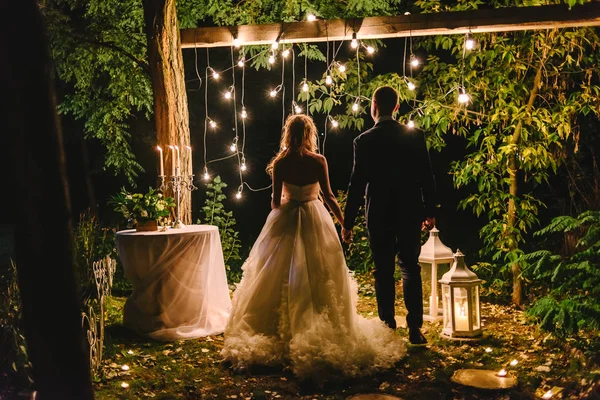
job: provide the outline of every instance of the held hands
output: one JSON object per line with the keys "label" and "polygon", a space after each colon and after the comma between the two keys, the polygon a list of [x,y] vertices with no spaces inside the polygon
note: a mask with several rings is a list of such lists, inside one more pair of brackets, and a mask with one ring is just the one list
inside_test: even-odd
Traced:
{"label": "held hands", "polygon": [[431,230],[435,225],[436,220],[435,219],[434,217],[427,217],[424,222],[423,220],[422,226],[422,229]]}
{"label": "held hands", "polygon": [[353,231],[350,229],[342,228],[342,240],[346,243],[351,243],[353,238]]}

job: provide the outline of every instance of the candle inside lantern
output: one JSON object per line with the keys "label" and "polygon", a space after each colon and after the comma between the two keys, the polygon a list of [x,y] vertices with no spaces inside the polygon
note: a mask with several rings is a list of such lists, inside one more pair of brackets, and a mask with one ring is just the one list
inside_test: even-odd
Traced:
{"label": "candle inside lantern", "polygon": [[468,307],[466,299],[455,298],[455,330],[460,331],[466,331],[469,329],[468,324]]}
{"label": "candle inside lantern", "polygon": [[505,369],[501,369],[497,374],[497,376],[502,377],[506,377],[507,373],[507,372]]}
{"label": "candle inside lantern", "polygon": [[157,146],[157,150],[159,151],[160,165],[160,176],[164,176],[164,170],[163,153],[162,148],[159,146]]}
{"label": "candle inside lantern", "polygon": [[171,148],[172,156],[172,176],[175,176],[176,174],[176,164],[175,151],[175,147],[171,145],[169,145],[170,150]]}

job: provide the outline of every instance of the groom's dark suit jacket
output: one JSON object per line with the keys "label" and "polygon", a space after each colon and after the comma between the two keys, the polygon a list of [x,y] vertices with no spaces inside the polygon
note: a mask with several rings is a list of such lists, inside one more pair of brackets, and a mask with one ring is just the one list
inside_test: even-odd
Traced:
{"label": "groom's dark suit jacket", "polygon": [[372,231],[381,227],[405,223],[417,219],[422,222],[426,217],[434,217],[435,205],[435,182],[427,149],[422,131],[415,128],[410,128],[391,119],[379,122],[372,128],[359,135],[354,141],[354,166],[349,186],[344,221],[345,228],[352,229],[358,210],[366,194],[365,211],[368,229]]}

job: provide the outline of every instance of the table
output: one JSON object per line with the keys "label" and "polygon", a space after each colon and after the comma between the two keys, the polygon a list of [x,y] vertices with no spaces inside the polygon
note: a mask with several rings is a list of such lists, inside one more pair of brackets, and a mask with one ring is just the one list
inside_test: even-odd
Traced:
{"label": "table", "polygon": [[168,229],[164,231],[138,232],[131,230],[119,231],[116,235],[117,251],[127,277],[133,285],[133,293],[125,302],[123,321],[125,326],[141,334],[156,340],[167,341],[196,338],[220,333],[224,331],[231,309],[231,302],[227,283],[223,256],[218,228],[210,225],[190,225],[180,229]]}

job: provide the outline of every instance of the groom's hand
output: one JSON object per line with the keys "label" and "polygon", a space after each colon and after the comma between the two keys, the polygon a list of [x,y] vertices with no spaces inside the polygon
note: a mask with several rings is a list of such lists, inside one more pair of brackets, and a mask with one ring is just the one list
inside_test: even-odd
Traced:
{"label": "groom's hand", "polygon": [[350,229],[342,228],[342,238],[345,243],[351,243],[352,241],[353,231]]}

